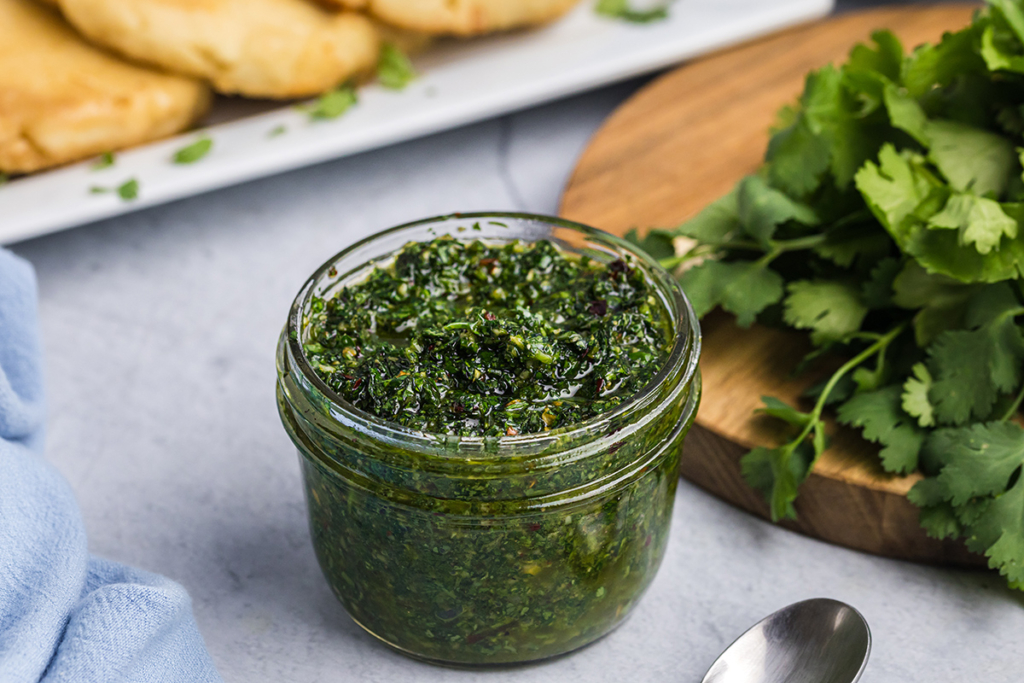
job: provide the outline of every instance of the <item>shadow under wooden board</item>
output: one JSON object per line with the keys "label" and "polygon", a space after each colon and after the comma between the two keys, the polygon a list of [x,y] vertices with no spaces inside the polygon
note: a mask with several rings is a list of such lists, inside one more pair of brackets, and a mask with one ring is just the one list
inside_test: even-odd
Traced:
{"label": "shadow under wooden board", "polygon": [[[873,29],[891,28],[908,49],[967,25],[977,5],[942,5],[876,9],[826,19],[692,62],[655,80],[622,105],[603,125],[581,157],[562,199],[561,216],[622,235],[631,228],[672,227],[692,216],[760,165],[776,110],[798,97],[807,71],[831,63],[842,63],[853,44],[868,40]],[[761,496],[748,487],[740,474],[739,459],[751,446],[782,443],[776,422],[754,416],[762,395],[774,395],[794,403],[810,381],[795,381],[788,375],[809,344],[802,335],[757,326],[740,332],[727,315],[713,314],[705,318],[701,367],[705,391],[695,428],[688,438],[682,465],[683,476],[733,504],[767,518],[769,511]],[[984,559],[968,553],[960,542],[930,540],[919,526],[917,509],[904,496],[920,475],[899,477],[886,474],[878,464],[875,447],[832,424],[833,441],[802,488],[796,507],[798,519],[783,526],[827,541],[881,555],[918,561],[969,566],[984,566]]]}

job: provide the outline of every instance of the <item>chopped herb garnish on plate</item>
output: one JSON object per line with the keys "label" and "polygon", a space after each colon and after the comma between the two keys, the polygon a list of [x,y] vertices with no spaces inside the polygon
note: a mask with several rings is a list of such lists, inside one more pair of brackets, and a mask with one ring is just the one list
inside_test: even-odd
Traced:
{"label": "chopped herb garnish on plate", "polygon": [[203,136],[192,143],[178,150],[173,157],[174,164],[189,164],[197,162],[206,156],[212,148],[213,142],[211,138],[207,136]]}
{"label": "chopped herb garnish on plate", "polygon": [[377,71],[378,79],[382,86],[390,89],[399,90],[404,89],[417,75],[410,60],[405,53],[392,43],[384,43],[381,48]]}
{"label": "chopped herb garnish on plate", "polygon": [[340,117],[359,101],[355,88],[350,85],[343,85],[322,95],[304,109],[312,120],[330,120]]}
{"label": "chopped herb garnish on plate", "polygon": [[646,9],[634,9],[630,0],[598,0],[596,7],[596,12],[601,15],[619,19],[633,23],[649,23],[666,19],[668,15],[668,8],[669,2],[665,2],[656,6]]}
{"label": "chopped herb garnish on plate", "polygon": [[89,191],[93,194],[103,194],[116,192],[122,200],[129,201],[136,199],[138,195],[139,188],[139,184],[137,180],[133,178],[116,187],[92,186]]}
{"label": "chopped herb garnish on plate", "polygon": [[276,126],[267,133],[267,138],[274,138],[282,135],[287,132],[287,128],[284,124]]}
{"label": "chopped herb garnish on plate", "polygon": [[100,170],[112,167],[115,163],[115,157],[113,153],[108,151],[101,154],[99,158],[93,163],[91,169],[94,170]]}

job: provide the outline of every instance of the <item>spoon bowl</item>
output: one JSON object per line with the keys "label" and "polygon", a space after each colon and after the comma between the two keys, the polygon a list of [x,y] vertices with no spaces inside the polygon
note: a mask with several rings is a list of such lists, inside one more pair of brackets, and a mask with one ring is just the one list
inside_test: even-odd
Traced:
{"label": "spoon bowl", "polygon": [[818,598],[792,604],[766,617],[733,642],[714,663],[701,683],[855,683],[861,676],[870,654],[871,637],[867,622],[856,609],[836,600]]}

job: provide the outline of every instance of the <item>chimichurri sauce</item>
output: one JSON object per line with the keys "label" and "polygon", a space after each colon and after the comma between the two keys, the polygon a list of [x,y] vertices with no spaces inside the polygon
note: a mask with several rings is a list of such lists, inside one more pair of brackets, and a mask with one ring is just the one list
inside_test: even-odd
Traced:
{"label": "chimichurri sauce", "polygon": [[609,411],[645,388],[666,360],[670,332],[666,313],[642,270],[628,260],[605,262],[564,252],[549,241],[495,243],[459,240],[446,235],[427,242],[410,242],[391,259],[376,265],[365,278],[347,285],[330,298],[313,298],[306,326],[305,354],[318,376],[349,403],[371,415],[423,432],[469,436],[514,436],[572,425]]}

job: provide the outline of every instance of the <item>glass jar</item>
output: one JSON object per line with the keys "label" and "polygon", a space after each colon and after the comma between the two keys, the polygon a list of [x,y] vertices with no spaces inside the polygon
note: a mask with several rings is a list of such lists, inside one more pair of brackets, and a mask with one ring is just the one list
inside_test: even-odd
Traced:
{"label": "glass jar", "polygon": [[[295,300],[277,350],[277,395],[281,419],[299,451],[314,547],[327,581],[352,618],[370,633],[402,652],[434,662],[465,665],[510,664],[558,655],[587,644],[609,632],[628,615],[657,572],[667,543],[682,444],[699,404],[700,384],[697,368],[700,340],[698,323],[676,280],[651,259],[620,238],[560,219],[532,215],[491,213],[450,215],[396,227],[363,240],[330,259],[307,281]],[[303,354],[304,325],[312,297],[327,298],[411,241],[427,241],[447,233],[457,238],[493,241],[550,239],[565,250],[609,262],[630,254],[647,275],[671,320],[672,344],[663,368],[641,393],[606,414],[566,428],[511,437],[461,437],[418,432],[359,411],[336,394],[314,373]]]}

